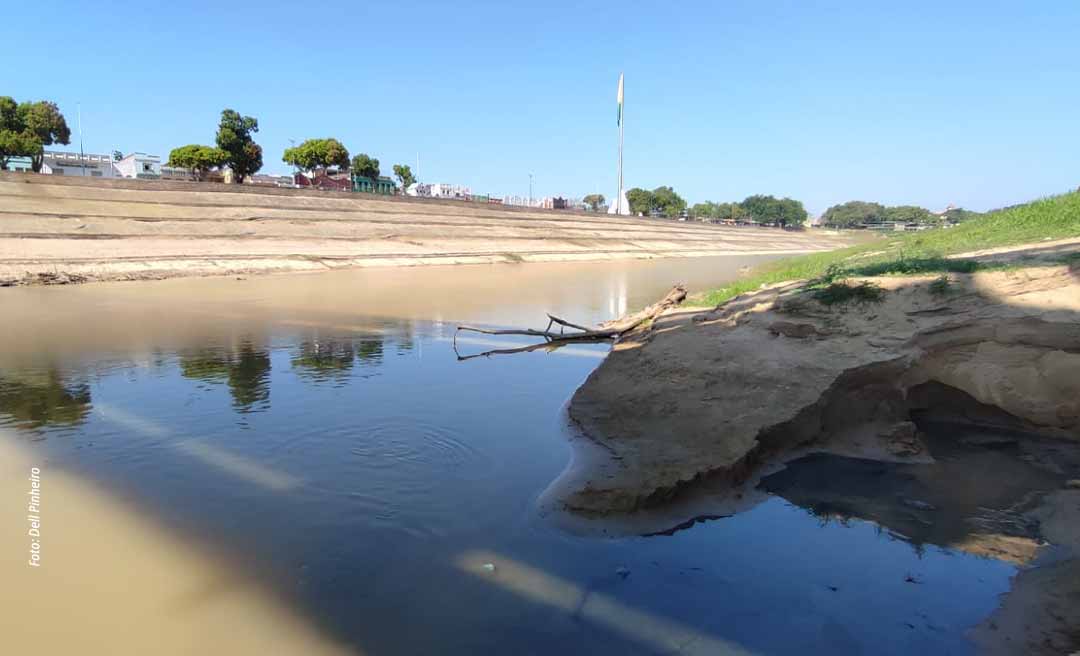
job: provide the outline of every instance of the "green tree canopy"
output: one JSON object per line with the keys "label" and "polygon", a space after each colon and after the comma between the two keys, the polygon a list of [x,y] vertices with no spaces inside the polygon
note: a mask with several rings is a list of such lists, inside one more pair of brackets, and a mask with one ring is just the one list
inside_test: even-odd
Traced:
{"label": "green tree canopy", "polygon": [[308,139],[298,146],[286,149],[283,156],[284,162],[298,167],[312,174],[319,169],[327,169],[333,167],[343,170],[349,168],[349,154],[347,150],[338,140],[331,138],[323,139]]}
{"label": "green tree canopy", "polygon": [[705,220],[706,219],[714,219],[719,217],[718,208],[717,203],[708,201],[697,203],[690,207],[689,213],[692,218]]}
{"label": "green tree canopy", "polygon": [[4,95],[0,100],[0,169],[6,169],[8,160],[12,157],[30,157],[33,170],[38,173],[42,168],[44,146],[70,143],[70,132],[63,115],[55,103],[48,101],[26,102],[16,104],[13,98]]}
{"label": "green tree canopy", "polygon": [[927,209],[916,206],[906,205],[908,206],[895,206],[886,208],[884,214],[884,221],[900,223],[916,223],[923,224],[940,223],[940,218],[930,213]]}
{"label": "green tree canopy", "polygon": [[779,199],[770,195],[753,195],[743,200],[741,206],[745,213],[759,223],[773,223],[782,227],[792,227],[804,225],[808,215],[803,205],[800,201],[788,198]]}
{"label": "green tree canopy", "polygon": [[655,202],[652,192],[638,188],[632,188],[626,192],[626,196],[631,214],[638,214],[648,216],[655,207]]}
{"label": "green tree canopy", "polygon": [[416,182],[416,178],[408,165],[400,164],[395,164],[393,167],[393,171],[395,176],[398,180],[403,190]]}
{"label": "green tree canopy", "polygon": [[379,160],[371,157],[367,154],[361,153],[352,158],[352,169],[355,174],[377,180],[380,175]]}
{"label": "green tree canopy", "polygon": [[785,197],[779,201],[779,212],[775,221],[783,228],[795,228],[804,226],[808,218],[808,214],[801,201]]}
{"label": "green tree canopy", "polygon": [[850,201],[845,203],[832,206],[823,213],[822,218],[824,224],[831,227],[844,228],[851,227],[867,223],[879,223],[884,220],[885,207],[879,203],[859,201]]}
{"label": "green tree canopy", "polygon": [[653,207],[657,210],[664,216],[668,218],[677,218],[687,206],[686,201],[674,191],[672,187],[668,186],[662,186],[652,190],[653,203]]}
{"label": "green tree canopy", "polygon": [[203,180],[209,170],[222,167],[228,161],[228,154],[223,150],[205,145],[191,144],[173,149],[170,153],[167,166],[189,169],[198,180]]}
{"label": "green tree canopy", "polygon": [[596,194],[590,194],[585,196],[582,200],[593,212],[598,211],[599,209],[604,203],[606,199],[603,195],[598,193]]}
{"label": "green tree canopy", "polygon": [[228,155],[226,163],[232,171],[234,183],[242,183],[244,179],[260,170],[263,164],[262,148],[252,140],[251,134],[258,132],[258,123],[255,118],[241,115],[232,109],[226,109],[222,112],[216,139],[217,147]]}

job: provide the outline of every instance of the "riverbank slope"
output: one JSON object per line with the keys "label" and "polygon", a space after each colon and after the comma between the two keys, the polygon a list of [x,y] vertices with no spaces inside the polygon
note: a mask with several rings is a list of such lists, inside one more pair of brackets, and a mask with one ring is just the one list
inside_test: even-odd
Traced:
{"label": "riverbank slope", "polygon": [[[1080,641],[1071,631],[1080,623],[1080,581],[1075,575],[1080,549],[1074,532],[1060,531],[1061,519],[1076,516],[1080,473],[1080,192],[994,213],[962,226],[771,264],[727,288],[700,295],[697,301],[717,306],[674,310],[621,342],[571,399],[569,415],[582,431],[581,458],[554,485],[549,497],[577,517],[613,519],[640,529],[645,521],[681,522],[738,512],[757,494],[762,478],[782,469],[817,472],[797,481],[805,505],[823,512],[870,519],[908,540],[973,552],[1027,566],[1050,557],[1054,565],[1022,572],[1004,606],[975,637],[994,653],[1055,653]],[[1005,492],[1004,479],[982,480],[980,462],[991,454],[1016,461],[1027,483]],[[841,472],[858,470],[858,462],[876,462],[873,491],[853,501]],[[912,519],[922,538],[888,518]],[[964,431],[963,458],[951,454],[959,431]],[[842,466],[800,461],[811,456],[850,463]],[[841,489],[821,504],[823,481]],[[945,439],[931,440],[927,432],[943,424]],[[706,504],[687,501],[705,490],[710,497]],[[908,498],[911,488],[934,499]],[[883,476],[892,467],[903,468],[903,475]]]}
{"label": "riverbank slope", "polygon": [[74,178],[1,172],[0,177],[0,285],[328,270],[353,267],[475,263],[575,261],[612,259],[801,253],[832,250],[850,242],[836,235],[757,228],[738,228],[597,214],[346,193],[176,182]]}

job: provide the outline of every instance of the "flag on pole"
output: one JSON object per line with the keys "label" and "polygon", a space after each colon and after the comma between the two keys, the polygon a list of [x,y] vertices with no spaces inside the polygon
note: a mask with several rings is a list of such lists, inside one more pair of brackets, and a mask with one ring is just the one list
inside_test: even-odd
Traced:
{"label": "flag on pole", "polygon": [[617,125],[621,125],[623,108],[624,92],[624,85],[623,74],[620,74],[617,96]]}

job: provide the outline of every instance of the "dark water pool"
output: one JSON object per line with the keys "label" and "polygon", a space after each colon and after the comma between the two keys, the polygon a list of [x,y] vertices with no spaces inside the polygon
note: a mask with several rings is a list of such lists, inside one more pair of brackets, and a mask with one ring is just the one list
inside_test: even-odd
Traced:
{"label": "dark water pool", "polygon": [[[870,521],[825,521],[820,514],[777,496],[738,516],[704,522],[666,536],[602,539],[566,535],[537,513],[536,500],[571,458],[564,408],[568,398],[607,352],[602,344],[459,362],[451,346],[456,321],[530,325],[548,309],[593,322],[659,297],[677,275],[704,282],[728,278],[744,261],[698,262],[581,265],[538,287],[530,268],[482,268],[498,280],[484,300],[450,304],[456,270],[356,274],[242,281],[221,297],[203,293],[221,280],[59,290],[19,290],[21,308],[48,307],[49,325],[17,332],[20,348],[6,353],[0,371],[0,439],[15,441],[53,466],[90,480],[171,530],[223,553],[238,576],[257,577],[315,627],[365,654],[654,654],[964,654],[970,651],[963,633],[992,611],[1016,567],[1010,563],[930,546],[917,547]],[[387,287],[413,290],[412,302],[377,303],[371,295]],[[70,315],[109,307],[116,327]],[[458,347],[473,352],[489,348],[487,340],[468,340]]]}

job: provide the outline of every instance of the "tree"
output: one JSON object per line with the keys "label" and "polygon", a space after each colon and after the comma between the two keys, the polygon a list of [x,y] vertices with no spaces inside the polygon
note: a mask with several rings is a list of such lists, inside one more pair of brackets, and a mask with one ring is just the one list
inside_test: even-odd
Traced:
{"label": "tree", "polygon": [[661,186],[652,191],[654,209],[658,210],[662,215],[668,218],[676,218],[686,209],[687,205],[686,201],[675,192],[671,186]]}
{"label": "tree", "polygon": [[0,169],[6,169],[8,160],[13,157],[30,157],[33,170],[38,173],[42,167],[44,146],[51,145],[55,143],[66,144],[70,143],[70,131],[62,114],[55,103],[47,101],[16,103],[14,99],[3,95],[0,99]]}
{"label": "tree", "polygon": [[43,162],[43,147],[57,143],[66,145],[70,143],[70,132],[64,117],[55,103],[49,101],[23,102],[17,107],[17,115],[25,133],[38,142],[37,151],[31,155],[32,161],[32,167],[35,172],[40,172]]}
{"label": "tree", "polygon": [[403,190],[416,182],[416,179],[409,166],[401,164],[395,164],[393,167],[393,171],[395,176],[398,180]]}
{"label": "tree", "polygon": [[40,144],[30,136],[24,133],[10,130],[0,129],[0,170],[7,170],[9,160],[14,157],[31,157],[41,149]]}
{"label": "tree", "polygon": [[349,154],[347,150],[338,140],[331,138],[324,139],[308,139],[298,146],[286,149],[283,155],[283,162],[296,166],[312,175],[318,170],[334,167],[344,170],[349,167]]}
{"label": "tree", "polygon": [[638,188],[634,188],[627,191],[626,195],[631,214],[639,214],[647,217],[655,206],[655,203],[652,192]]}
{"label": "tree", "polygon": [[114,150],[112,156],[113,154],[113,160],[118,162],[122,160],[124,156],[123,157],[123,153],[119,150]]}
{"label": "tree", "polygon": [[909,206],[896,206],[886,208],[884,212],[884,220],[890,222],[908,224],[908,223],[927,224],[940,222],[940,218],[931,214],[929,211],[921,207],[907,205]]}
{"label": "tree", "polygon": [[779,201],[774,196],[757,194],[750,196],[743,200],[741,206],[747,215],[755,221],[761,223],[773,223],[780,214]]}
{"label": "tree", "polygon": [[605,197],[601,194],[590,194],[585,196],[582,200],[592,211],[596,212],[605,202]]}
{"label": "tree", "polygon": [[232,170],[234,182],[238,184],[262,168],[263,163],[261,147],[253,141],[251,134],[258,132],[258,123],[255,118],[241,115],[232,109],[226,109],[222,112],[216,139],[217,147],[228,155],[225,163]]}
{"label": "tree", "polygon": [[808,215],[801,202],[788,198],[779,199],[770,195],[754,195],[745,199],[741,204],[742,210],[757,222],[775,224],[781,227],[799,226],[805,223]]}
{"label": "tree", "polygon": [[352,169],[355,174],[369,178],[374,181],[378,179],[380,175],[379,160],[371,157],[366,154],[362,153],[355,156],[352,160]]}
{"label": "tree", "polygon": [[801,202],[790,198],[786,197],[780,200],[777,208],[778,212],[775,220],[782,228],[797,227],[802,227],[808,218],[808,214]]}
{"label": "tree", "polygon": [[823,224],[831,227],[846,228],[858,226],[867,223],[879,223],[884,220],[885,207],[879,203],[859,201],[850,201],[845,203],[829,207],[822,215]]}
{"label": "tree", "polygon": [[228,153],[220,149],[204,145],[192,144],[173,149],[170,153],[167,166],[189,169],[197,180],[203,180],[209,170],[223,166],[228,160]]}
{"label": "tree", "polygon": [[718,203],[716,209],[718,219],[735,221],[745,216],[745,212],[740,204],[732,202]]}

